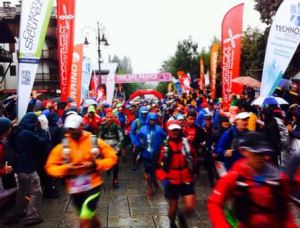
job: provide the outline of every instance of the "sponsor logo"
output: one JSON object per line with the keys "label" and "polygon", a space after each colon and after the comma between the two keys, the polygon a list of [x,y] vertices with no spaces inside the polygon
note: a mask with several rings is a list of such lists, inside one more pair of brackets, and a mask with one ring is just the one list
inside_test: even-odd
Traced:
{"label": "sponsor logo", "polygon": [[290,20],[291,21],[293,22],[295,26],[300,26],[300,3],[297,4],[299,5],[293,4],[291,5],[290,10],[291,15]]}
{"label": "sponsor logo", "polygon": [[71,75],[70,92],[70,97],[74,99],[76,99],[77,95],[77,91],[78,75],[78,68],[77,64],[79,63],[81,58],[79,53],[75,52],[73,54],[73,58],[71,70]]}
{"label": "sponsor logo", "polygon": [[35,42],[39,39],[36,37],[38,34],[38,29],[41,27],[39,26],[40,20],[42,18],[40,18],[44,1],[42,0],[36,0],[34,1],[33,1],[29,9],[29,14],[26,20],[26,25],[24,26],[25,30],[23,31],[22,36],[25,42],[25,44],[24,44],[27,49],[32,50],[34,46],[34,42]]}
{"label": "sponsor logo", "polygon": [[235,48],[236,46],[235,40],[241,38],[242,36],[242,34],[233,34],[232,30],[230,29],[228,29],[228,35],[229,37],[224,40],[224,43],[229,43],[230,41],[232,48]]}

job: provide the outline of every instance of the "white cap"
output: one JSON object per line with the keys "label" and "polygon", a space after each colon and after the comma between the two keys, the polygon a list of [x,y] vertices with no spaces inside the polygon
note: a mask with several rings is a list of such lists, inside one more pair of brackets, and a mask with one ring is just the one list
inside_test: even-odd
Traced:
{"label": "white cap", "polygon": [[251,115],[247,112],[240,112],[242,113],[238,113],[235,117],[234,120],[243,119],[249,118],[250,116]]}
{"label": "white cap", "polygon": [[67,129],[70,128],[76,129],[80,127],[82,123],[83,119],[80,115],[76,114],[70,114],[72,115],[68,115],[65,120],[64,127],[65,128]]}
{"label": "white cap", "polygon": [[168,126],[168,130],[182,129],[181,128],[181,126],[177,124],[172,124]]}

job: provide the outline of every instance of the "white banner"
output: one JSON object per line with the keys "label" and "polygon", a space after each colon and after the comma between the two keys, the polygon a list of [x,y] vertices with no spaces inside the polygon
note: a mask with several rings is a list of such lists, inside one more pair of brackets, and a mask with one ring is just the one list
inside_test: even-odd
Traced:
{"label": "white banner", "polygon": [[110,63],[106,64],[103,64],[103,69],[108,70],[109,70],[109,72],[107,76],[106,85],[106,99],[108,103],[109,104],[111,105],[113,100],[115,84],[115,75],[117,68],[118,64],[116,63]]}
{"label": "white banner", "polygon": [[22,2],[20,25],[19,54],[18,86],[17,90],[18,96],[18,120],[20,121],[22,117],[26,114],[31,92],[35,78],[39,61],[44,43],[46,33],[51,13],[54,0],[27,0]]}
{"label": "white banner", "polygon": [[91,69],[91,59],[84,57],[83,60],[82,78],[81,96],[82,99],[84,100],[88,98],[89,94],[89,88],[91,77],[92,72]]}
{"label": "white banner", "polygon": [[260,96],[268,96],[272,95],[275,89],[278,85],[285,71],[297,48],[300,41],[300,0],[285,0],[280,6],[274,18],[269,35],[266,52],[264,63],[262,79],[261,87]]}

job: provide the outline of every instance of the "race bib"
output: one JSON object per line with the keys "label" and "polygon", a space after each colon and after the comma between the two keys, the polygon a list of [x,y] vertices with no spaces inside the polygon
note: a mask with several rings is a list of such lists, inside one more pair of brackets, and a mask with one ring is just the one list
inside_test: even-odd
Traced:
{"label": "race bib", "polygon": [[73,178],[72,178],[68,180],[69,192],[71,194],[83,192],[92,189],[91,180],[92,180],[91,175],[84,175],[80,176],[77,177]]}

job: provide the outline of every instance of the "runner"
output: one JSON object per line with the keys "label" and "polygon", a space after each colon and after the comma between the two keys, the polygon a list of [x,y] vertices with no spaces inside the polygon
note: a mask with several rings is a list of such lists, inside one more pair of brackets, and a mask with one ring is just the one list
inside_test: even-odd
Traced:
{"label": "runner", "polygon": [[183,201],[184,205],[185,213],[193,213],[195,206],[194,175],[193,170],[196,165],[196,156],[195,152],[186,138],[182,137],[180,131],[181,131],[181,127],[177,121],[173,120],[167,123],[167,131],[168,137],[161,148],[158,165],[158,168],[156,173],[157,177],[162,183],[164,187],[165,197],[168,201],[169,208],[168,209],[168,215],[170,223],[170,227],[172,228],[176,227],[175,222],[176,213],[178,208],[178,202],[179,196],[182,196]]}
{"label": "runner", "polygon": [[76,114],[72,114],[66,117],[64,126],[67,132],[61,144],[57,145],[51,152],[48,158],[45,168],[49,175],[57,177],[65,177],[67,190],[70,195],[80,219],[80,228],[97,227],[101,227],[100,221],[96,216],[95,210],[101,193],[101,185],[103,184],[103,180],[99,172],[108,170],[114,166],[118,159],[113,148],[112,148],[102,140],[92,136],[90,132],[83,131],[82,117]]}
{"label": "runner", "polygon": [[[268,227],[272,228],[291,227],[297,227],[289,209],[288,185],[288,181],[273,164],[268,161],[268,158],[273,151],[267,140],[263,134],[255,132],[247,132],[240,140],[239,149],[244,158],[237,162],[227,174],[219,180],[214,190],[209,197],[207,205],[210,219],[214,228],[240,227]],[[226,219],[224,208],[229,201],[232,201],[233,213],[227,213]],[[230,214],[231,219],[227,220]]]}

